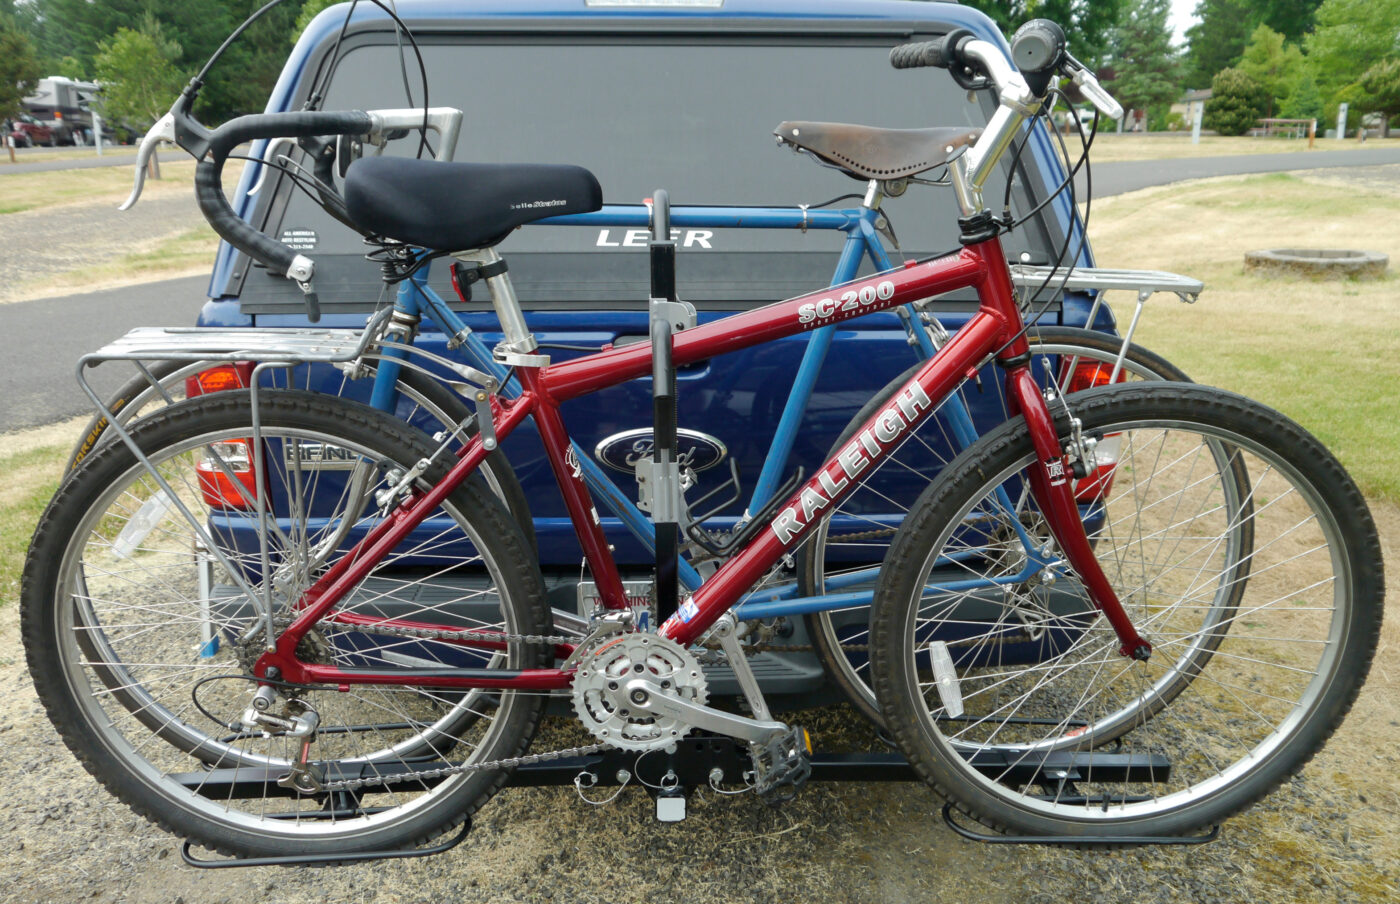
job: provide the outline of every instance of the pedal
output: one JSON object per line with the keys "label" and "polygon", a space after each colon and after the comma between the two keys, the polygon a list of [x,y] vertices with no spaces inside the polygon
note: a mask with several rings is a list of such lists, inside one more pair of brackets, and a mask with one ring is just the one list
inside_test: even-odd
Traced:
{"label": "pedal", "polygon": [[754,767],[754,791],[771,804],[777,805],[793,799],[809,778],[812,770],[810,757],[811,751],[810,737],[804,728],[792,725],[785,731],[774,735],[764,742],[750,744],[750,754]]}

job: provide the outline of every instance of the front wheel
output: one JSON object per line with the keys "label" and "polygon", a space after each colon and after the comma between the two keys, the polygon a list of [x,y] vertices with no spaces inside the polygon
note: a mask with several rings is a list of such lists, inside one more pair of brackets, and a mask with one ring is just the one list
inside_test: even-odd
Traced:
{"label": "front wheel", "polygon": [[[807,616],[808,633],[827,674],[854,706],[878,726],[883,720],[869,674],[869,602],[888,548],[899,526],[922,491],[962,448],[949,426],[949,407],[959,403],[977,415],[978,425],[990,429],[1010,416],[1001,383],[986,379],[977,389],[962,388],[957,399],[945,402],[938,415],[928,420],[822,523],[798,554],[799,596],[841,596],[849,602]],[[1029,336],[1033,372],[1042,385],[1055,385],[1061,394],[1108,383],[1151,381],[1191,382],[1186,373],[1160,356],[1134,343],[1124,348],[1121,338],[1088,329],[1049,326],[1039,327]],[[832,459],[882,406],[912,377],[923,361],[890,382],[853,417],[827,456]],[[1244,475],[1236,473],[1234,480],[1244,482]]]}
{"label": "front wheel", "polygon": [[[1131,661],[1072,571],[1060,563],[1029,568],[1015,537],[1022,532],[1048,539],[1022,473],[1037,463],[1023,421],[1011,421],[962,454],[923,495],[892,545],[878,586],[872,616],[873,678],[887,725],[918,774],[965,812],[993,826],[1031,835],[1176,835],[1216,822],[1252,804],[1302,767],[1337,726],[1355,699],[1376,648],[1384,598],[1379,540],[1364,499],[1339,464],[1313,437],[1277,412],[1232,394],[1203,387],[1145,385],[1094,390],[1068,399],[1087,436],[1097,441],[1096,469],[1075,486],[1095,554],[1135,627],[1154,648],[1148,661]],[[1217,480],[1225,454],[1249,473],[1246,497],[1232,498],[1231,483]],[[1242,527],[1249,528],[1250,546],[1239,548]]]}
{"label": "front wheel", "polygon": [[[258,395],[262,442],[254,439],[250,393],[222,392],[170,406],[139,421],[131,435],[169,493],[123,443],[105,443],[66,481],[40,521],[26,561],[21,598],[24,642],[37,693],[65,742],[87,769],[113,793],[154,822],[217,850],[246,856],[364,851],[413,845],[461,822],[503,784],[507,773],[495,768],[327,793],[293,794],[275,784],[302,750],[298,736],[279,730],[251,731],[239,726],[257,685],[249,676],[272,630],[284,631],[311,583],[380,518],[382,498],[434,450],[427,439],[390,416],[334,397],[268,390]],[[523,635],[545,634],[549,621],[538,574],[524,541],[497,501],[473,480],[455,490],[412,537],[384,556],[328,617],[309,631],[296,652],[303,661],[382,673],[403,669],[517,669],[544,666],[551,651],[520,639],[480,648],[375,627],[387,619]],[[542,697],[507,691],[445,691],[428,685],[281,686],[270,711],[285,720],[313,711],[320,719],[309,750],[311,766],[329,781],[494,762],[517,756],[527,747],[541,712]],[[434,465],[419,480],[423,489],[445,469]],[[257,516],[257,494],[266,493],[267,520]]]}

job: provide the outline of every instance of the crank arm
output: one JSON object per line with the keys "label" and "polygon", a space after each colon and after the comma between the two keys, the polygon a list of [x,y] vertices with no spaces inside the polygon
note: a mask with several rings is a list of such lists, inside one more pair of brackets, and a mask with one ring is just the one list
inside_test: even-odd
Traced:
{"label": "crank arm", "polygon": [[710,634],[718,639],[729,666],[735,675],[755,717],[760,720],[770,720],[771,716],[758,681],[751,668],[738,636],[738,623],[732,612],[727,612],[712,626]]}
{"label": "crank arm", "polygon": [[[693,727],[753,743],[760,743],[773,736],[788,731],[788,726],[780,722],[748,718],[670,696],[656,684],[645,678],[634,678],[626,684],[633,706],[638,710],[674,718]],[[645,695],[639,700],[638,694]]]}

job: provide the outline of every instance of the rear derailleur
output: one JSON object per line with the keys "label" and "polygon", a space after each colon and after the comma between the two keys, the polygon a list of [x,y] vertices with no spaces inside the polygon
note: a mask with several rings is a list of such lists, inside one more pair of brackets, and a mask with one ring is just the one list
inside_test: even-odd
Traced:
{"label": "rear derailleur", "polygon": [[309,762],[310,747],[315,740],[320,718],[316,710],[303,700],[290,697],[278,715],[270,711],[276,700],[276,692],[271,685],[262,685],[254,695],[249,708],[245,710],[240,721],[244,730],[261,734],[266,737],[281,736],[300,740],[300,749],[288,772],[277,778],[277,785],[305,795],[317,794],[324,790],[324,775],[318,766]]}

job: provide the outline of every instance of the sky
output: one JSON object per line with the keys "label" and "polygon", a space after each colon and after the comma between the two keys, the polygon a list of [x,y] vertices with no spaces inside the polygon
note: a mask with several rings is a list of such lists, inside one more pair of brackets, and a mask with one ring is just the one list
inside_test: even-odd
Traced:
{"label": "sky", "polygon": [[1171,0],[1171,10],[1169,21],[1173,29],[1176,43],[1180,45],[1185,44],[1185,30],[1196,22],[1193,12],[1199,0]]}

